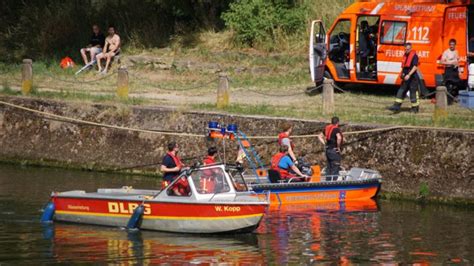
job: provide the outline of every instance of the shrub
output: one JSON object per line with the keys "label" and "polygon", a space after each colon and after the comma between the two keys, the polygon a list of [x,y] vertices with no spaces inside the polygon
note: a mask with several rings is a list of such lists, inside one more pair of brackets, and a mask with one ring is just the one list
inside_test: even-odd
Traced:
{"label": "shrub", "polygon": [[426,182],[422,182],[419,186],[419,190],[418,197],[420,199],[426,199],[430,194],[430,190],[428,184]]}
{"label": "shrub", "polygon": [[254,46],[258,43],[271,42],[276,42],[279,34],[297,34],[305,31],[306,27],[306,21],[308,10],[306,4],[299,4],[294,1],[276,0],[271,1],[265,0],[241,0],[230,4],[230,9],[221,16],[228,27],[235,32],[235,40],[240,43],[250,46]]}

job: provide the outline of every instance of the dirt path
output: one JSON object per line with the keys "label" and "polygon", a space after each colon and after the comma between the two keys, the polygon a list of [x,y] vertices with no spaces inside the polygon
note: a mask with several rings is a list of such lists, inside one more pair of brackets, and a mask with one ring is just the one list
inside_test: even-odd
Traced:
{"label": "dirt path", "polygon": [[[256,105],[263,104],[273,106],[291,106],[305,103],[309,100],[321,100],[318,98],[309,96],[304,93],[304,89],[297,95],[287,96],[290,94],[295,94],[295,92],[269,92],[264,95],[263,94],[249,91],[240,90],[236,89],[229,92],[230,103]],[[173,105],[208,104],[215,104],[217,99],[217,92],[198,92],[192,93],[178,92],[157,92],[131,93],[130,97],[137,97],[147,99],[151,99]]]}

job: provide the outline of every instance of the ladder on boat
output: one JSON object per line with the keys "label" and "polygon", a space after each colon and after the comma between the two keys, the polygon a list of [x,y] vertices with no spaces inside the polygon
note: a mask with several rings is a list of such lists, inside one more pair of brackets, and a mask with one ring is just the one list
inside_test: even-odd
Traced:
{"label": "ladder on boat", "polygon": [[232,139],[236,139],[239,146],[239,152],[242,152],[250,167],[255,177],[257,183],[261,183],[263,182],[262,178],[267,178],[263,173],[265,173],[265,168],[259,155],[251,144],[249,139],[246,134],[239,130],[236,124],[231,124],[227,125],[227,127],[216,122],[210,121],[208,129],[209,133],[209,137],[214,138]]}
{"label": "ladder on boat", "polygon": [[248,162],[250,167],[255,175],[258,184],[259,183],[261,182],[260,177],[262,177],[261,174],[265,169],[261,159],[259,155],[251,144],[249,140],[246,135],[242,131],[238,130],[238,131],[234,133],[240,148],[244,154]]}

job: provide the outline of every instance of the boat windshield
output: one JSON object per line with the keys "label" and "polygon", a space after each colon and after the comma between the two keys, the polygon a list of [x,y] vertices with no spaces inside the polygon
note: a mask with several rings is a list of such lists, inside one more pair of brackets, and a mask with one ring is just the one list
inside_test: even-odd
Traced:
{"label": "boat windshield", "polygon": [[228,172],[234,184],[235,190],[239,192],[248,191],[248,188],[245,181],[241,171],[240,171],[237,169],[232,169],[232,168],[228,170]]}
{"label": "boat windshield", "polygon": [[218,167],[206,167],[206,168],[193,171],[191,175],[192,180],[195,186],[198,193],[203,194],[211,194],[228,192],[230,191],[230,187],[225,177],[225,173],[222,168]]}

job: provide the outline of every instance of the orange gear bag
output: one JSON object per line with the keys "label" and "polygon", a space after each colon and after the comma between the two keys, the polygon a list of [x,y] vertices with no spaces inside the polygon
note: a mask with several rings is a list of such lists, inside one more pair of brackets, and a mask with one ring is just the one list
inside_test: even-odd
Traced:
{"label": "orange gear bag", "polygon": [[69,57],[67,56],[62,59],[61,58],[60,67],[64,69],[69,68],[71,68],[75,66],[75,65],[74,61]]}

